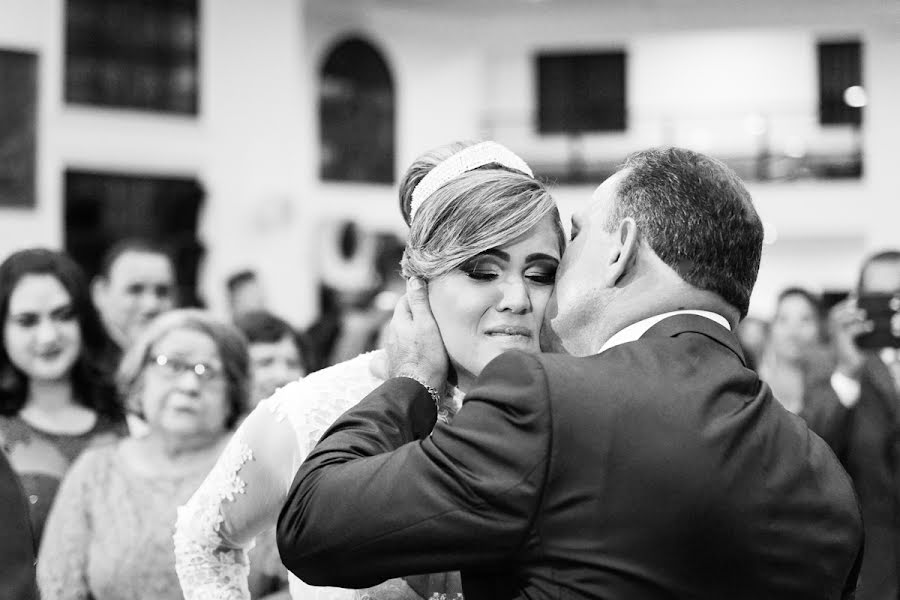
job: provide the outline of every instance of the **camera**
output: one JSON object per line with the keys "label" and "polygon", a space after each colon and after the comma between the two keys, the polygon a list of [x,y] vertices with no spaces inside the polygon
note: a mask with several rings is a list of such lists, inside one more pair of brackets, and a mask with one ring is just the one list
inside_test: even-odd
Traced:
{"label": "camera", "polygon": [[900,293],[894,294],[871,294],[861,295],[857,300],[857,306],[866,312],[866,318],[873,323],[873,330],[857,337],[856,342],[859,347],[865,349],[874,349],[890,347],[900,348]]}

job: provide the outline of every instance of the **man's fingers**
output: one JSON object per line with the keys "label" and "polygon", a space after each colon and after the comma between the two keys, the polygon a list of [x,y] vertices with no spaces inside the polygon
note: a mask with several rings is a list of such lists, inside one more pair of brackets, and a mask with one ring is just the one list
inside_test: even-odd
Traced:
{"label": "man's fingers", "polygon": [[392,320],[393,327],[401,326],[412,321],[412,316],[406,295],[402,295],[395,306]]}
{"label": "man's fingers", "polygon": [[407,292],[406,297],[413,319],[429,319],[433,318],[431,312],[427,294],[427,284],[422,280],[416,277],[412,277],[407,280]]}

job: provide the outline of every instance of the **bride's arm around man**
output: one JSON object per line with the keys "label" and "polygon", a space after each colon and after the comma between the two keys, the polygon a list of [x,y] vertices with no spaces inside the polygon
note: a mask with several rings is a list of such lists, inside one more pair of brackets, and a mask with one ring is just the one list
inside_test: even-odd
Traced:
{"label": "bride's arm around man", "polygon": [[404,573],[461,569],[466,600],[517,598],[623,598],[792,599],[851,598],[862,549],[862,525],[852,483],[826,444],[782,406],[748,366],[732,331],[747,311],[761,256],[762,226],[743,183],[723,163],[685,149],[638,152],[573,216],[573,240],[563,256],[545,318],[545,346],[568,353],[535,355],[512,351],[490,362],[469,391],[452,427],[437,425],[433,397],[446,378],[447,361],[423,285],[411,282],[406,302],[397,307],[389,353],[391,378],[336,421],[299,469],[278,520],[278,546],[285,565],[308,583],[360,587]]}

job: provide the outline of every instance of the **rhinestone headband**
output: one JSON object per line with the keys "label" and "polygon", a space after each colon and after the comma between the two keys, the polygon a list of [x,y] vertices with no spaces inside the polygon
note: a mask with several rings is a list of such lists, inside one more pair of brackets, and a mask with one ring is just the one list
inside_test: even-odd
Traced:
{"label": "rhinestone headband", "polygon": [[489,164],[497,164],[533,177],[533,172],[523,159],[499,143],[487,141],[466,148],[454,154],[434,167],[417,185],[412,194],[410,209],[410,223],[426,199],[441,187],[452,180],[467,172]]}

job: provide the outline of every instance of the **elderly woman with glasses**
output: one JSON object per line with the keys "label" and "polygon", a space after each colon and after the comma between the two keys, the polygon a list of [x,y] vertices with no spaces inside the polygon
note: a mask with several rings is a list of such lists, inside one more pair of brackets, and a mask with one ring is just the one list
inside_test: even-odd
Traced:
{"label": "elderly woman with glasses", "polygon": [[119,443],[86,451],[72,467],[61,487],[47,524],[38,564],[38,580],[42,599],[166,599],[182,597],[174,566],[173,535],[177,507],[188,500],[211,469],[245,407],[249,380],[247,346],[240,332],[199,310],[175,310],[157,317],[125,354],[118,373],[118,384],[129,409],[143,417],[150,429],[146,436],[125,438]]}

